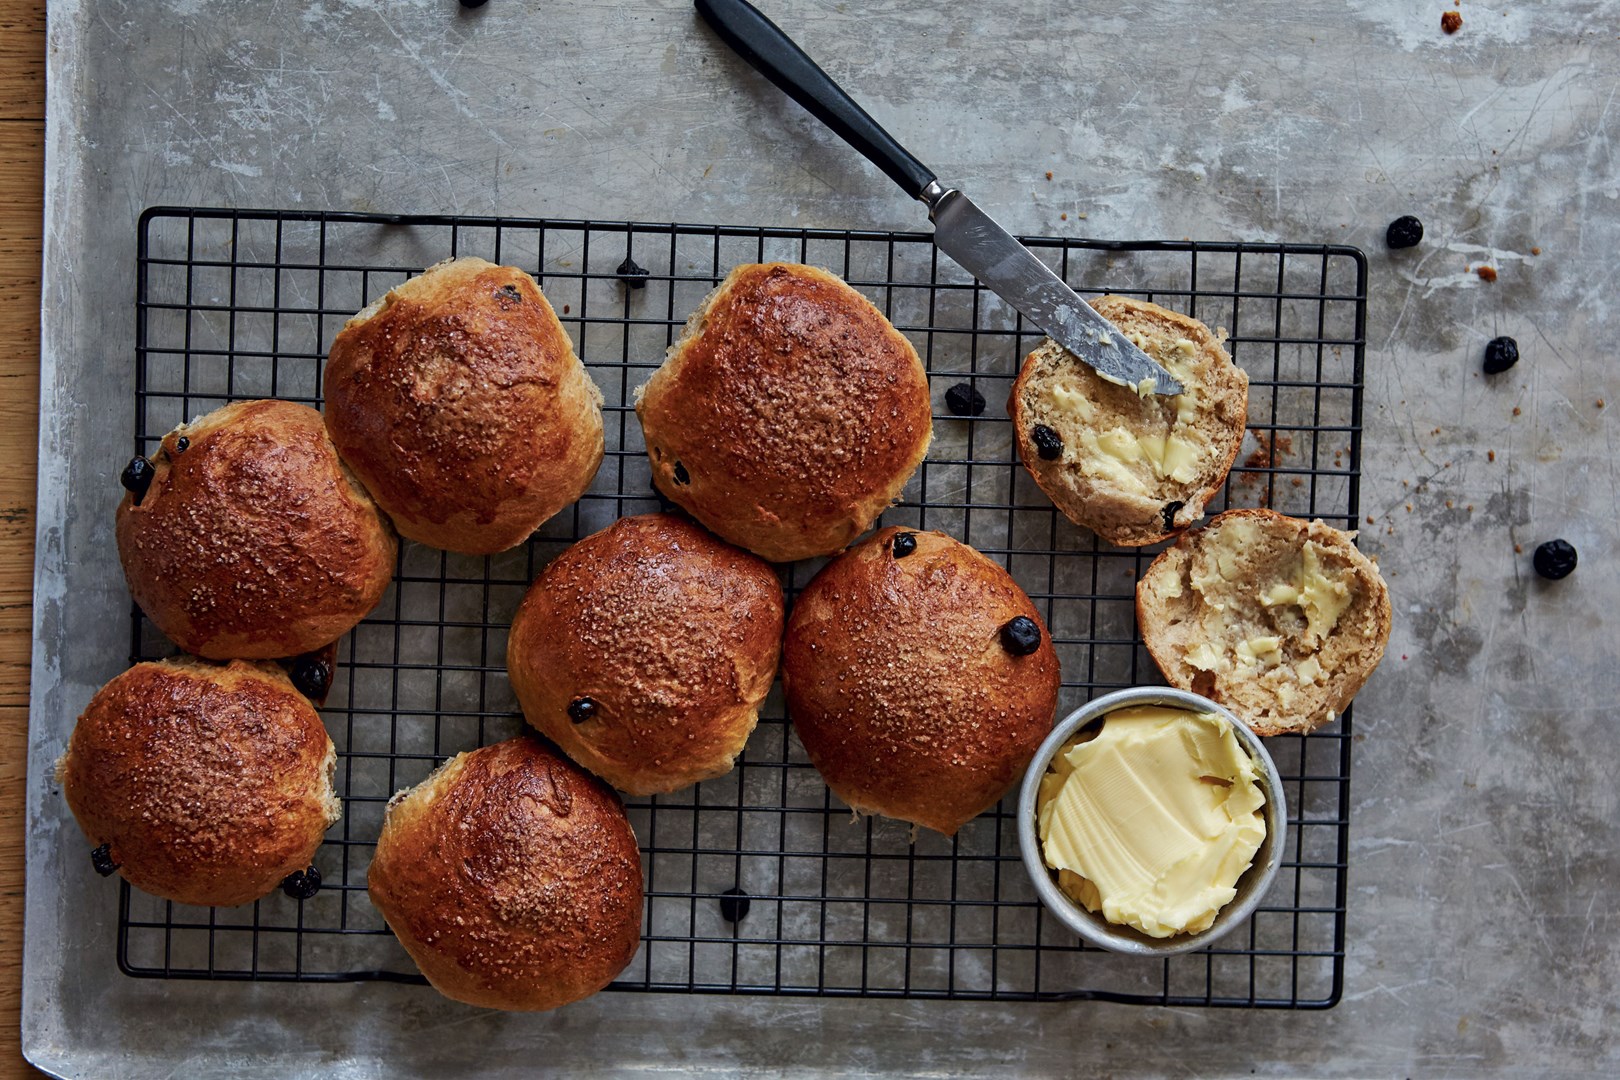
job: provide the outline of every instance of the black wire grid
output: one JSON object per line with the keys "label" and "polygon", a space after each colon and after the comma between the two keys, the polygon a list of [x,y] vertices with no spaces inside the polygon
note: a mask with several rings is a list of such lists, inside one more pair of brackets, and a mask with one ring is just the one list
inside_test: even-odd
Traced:
{"label": "black wire grid", "polygon": [[[154,208],[141,217],[133,444],[147,454],[173,425],[236,399],[273,396],[319,405],[325,352],[347,317],[440,258],[473,254],[535,273],[605,397],[607,455],[589,493],[516,550],[490,557],[463,557],[403,543],[396,580],[375,613],[344,639],[324,718],[340,754],[336,782],[346,811],[315,859],[324,885],[303,903],[277,893],[250,906],[217,910],[176,905],[121,887],[117,962],[142,977],[321,981],[422,979],[368,901],[364,881],[386,800],[453,754],[523,730],[503,663],[508,624],[528,584],[553,555],[620,516],[658,510],[632,399],[700,300],[737,263],[786,259],[831,268],[872,299],[916,345],[930,373],[936,409],[932,451],[884,522],[946,531],[1005,564],[1045,615],[1063,667],[1061,716],[1102,690],[1160,681],[1134,626],[1133,585],[1158,549],[1113,549],[1059,515],[1018,464],[1004,407],[1018,363],[1040,334],[918,234],[671,224]],[[627,800],[647,875],[643,945],[616,990],[1016,1000],[1092,999],[1178,1005],[1329,1007],[1340,998],[1344,956],[1351,715],[1315,735],[1270,738],[1290,813],[1282,872],[1250,922],[1207,950],[1162,960],[1121,957],[1086,946],[1041,909],[1019,860],[1012,796],[949,839],[886,819],[857,819],[830,794],[790,731],[777,687],[735,771],[674,795]],[[1032,237],[1027,244],[1085,294],[1113,291],[1150,299],[1229,330],[1228,349],[1250,376],[1250,430],[1229,483],[1213,507],[1265,505],[1349,529],[1357,526],[1366,285],[1365,257],[1348,247],[1184,242],[1115,243]],[[980,417],[955,417],[943,405],[947,388],[968,381],[989,401]],[[150,660],[173,649],[136,611],[132,654]],[[820,560],[783,568],[790,597],[806,584]]]}

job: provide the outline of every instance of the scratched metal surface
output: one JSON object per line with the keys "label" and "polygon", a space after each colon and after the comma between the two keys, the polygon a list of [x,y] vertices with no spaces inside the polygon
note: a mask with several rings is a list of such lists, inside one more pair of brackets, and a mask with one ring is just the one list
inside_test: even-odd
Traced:
{"label": "scratched metal surface", "polygon": [[[1350,242],[1372,255],[1362,544],[1382,559],[1397,611],[1389,654],[1358,708],[1347,979],[1343,1004],[1326,1014],[1189,1012],[1093,1005],[1004,1006],[604,995],[546,1017],[480,1014],[413,987],[182,984],[126,980],[112,968],[113,886],[94,877],[49,774],[80,707],[125,662],[126,600],[111,541],[112,464],[128,451],[135,218],[146,204],[213,204],[890,228],[918,227],[920,209],[722,50],[681,0],[623,4],[497,0],[469,15],[450,0],[102,0],[52,4],[39,547],[31,740],[24,1047],[39,1065],[70,1075],[435,1075],[466,1068],[513,1075],[534,1069],[773,1071],[1534,1076],[1614,1073],[1620,992],[1620,812],[1612,706],[1620,681],[1611,614],[1620,604],[1616,551],[1614,251],[1620,250],[1620,63],[1614,2],[1467,3],[1458,35],[1439,33],[1440,4],[1360,0],[1342,4],[1169,2],[1086,15],[1067,2],[964,6],[775,2],[767,8],[915,150],[1019,233]],[[1534,579],[1527,552],[1560,534],[1580,548],[1581,569],[1560,585]],[[1504,377],[1478,374],[1483,342],[1502,332],[1518,337],[1524,360]],[[1386,253],[1382,226],[1408,211],[1424,218],[1429,238],[1414,252]]]}

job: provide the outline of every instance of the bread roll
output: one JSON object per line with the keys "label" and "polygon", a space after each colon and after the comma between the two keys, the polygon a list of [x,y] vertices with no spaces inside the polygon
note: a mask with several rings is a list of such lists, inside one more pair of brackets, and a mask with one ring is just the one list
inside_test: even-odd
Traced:
{"label": "bread roll", "polygon": [[1143,638],[1153,659],[1171,685],[1196,692],[1227,706],[1260,735],[1308,732],[1326,724],[1345,709],[1381,659],[1391,629],[1391,608],[1387,588],[1373,563],[1354,547],[1350,536],[1318,521],[1306,522],[1265,509],[1239,509],[1215,516],[1205,528],[1187,533],[1154,561],[1137,585],[1137,615]]}
{"label": "bread roll", "polygon": [[233,661],[224,666],[185,658],[138,664],[110,681],[89,701],[56,768],[56,779],[91,847],[107,846],[106,857],[130,884],[162,898],[193,905],[230,906],[251,902],[274,890],[290,874],[307,868],[327,829],[342,816],[331,782],[336,760],[333,745],[314,709],[275,665]]}
{"label": "bread roll", "polygon": [[1115,545],[1136,546],[1154,543],[1201,519],[1206,502],[1222,487],[1243,437],[1246,422],[1248,378],[1221,346],[1225,336],[1191,318],[1144,301],[1104,295],[1092,305],[1182,383],[1186,392],[1176,396],[1139,395],[1135,389],[1109,382],[1049,338],[1027,356],[1008,403],[1024,467],[1065,516]]}
{"label": "bread roll", "polygon": [[350,319],[334,341],[325,372],[326,422],[340,453],[391,517],[402,535],[434,547],[470,554],[494,553],[513,547],[587,490],[603,457],[601,395],[576,356],[570,340],[533,278],[518,268],[496,266],[475,257],[442,262],[397,287]]}
{"label": "bread roll", "polygon": [[558,1007],[596,993],[629,964],[638,946],[642,914],[641,867],[636,840],[616,794],[535,738],[522,737],[455,756],[414,789],[397,794],[390,802],[367,879],[370,898],[434,988],[453,1000],[488,1008],[533,1011]]}
{"label": "bread roll", "polygon": [[927,375],[912,346],[869,301],[834,275],[809,266],[775,263],[740,266],[704,301],[637,399],[655,484],[662,493],[724,539],[773,561],[786,562],[840,551],[868,528],[893,501],[925,455],[933,432]]}
{"label": "bread roll", "polygon": [[137,604],[165,635],[187,652],[212,659],[269,659],[320,650],[355,626],[377,603],[392,579],[398,545],[393,532],[367,493],[343,467],[316,410],[274,399],[231,404],[171,430],[151,459],[150,486],[126,494],[117,511],[117,543],[127,582]]}
{"label": "bread roll", "polygon": [[885,528],[826,566],[799,596],[790,613],[784,649],[783,679],[790,716],[808,755],[834,792],[855,810],[903,819],[949,835],[999,800],[1021,774],[1053,723],[1060,683],[1059,664],[1049,636],[1033,604],[1002,567],[970,547],[941,533]]}
{"label": "bread roll", "polygon": [[776,675],[784,618],[783,591],[773,569],[759,559],[712,537],[698,525],[666,513],[626,518],[568,548],[534,581],[513,621],[506,653],[511,681],[528,721],[579,763],[621,790],[638,796],[673,791],[729,771],[757,720],[758,710]]}

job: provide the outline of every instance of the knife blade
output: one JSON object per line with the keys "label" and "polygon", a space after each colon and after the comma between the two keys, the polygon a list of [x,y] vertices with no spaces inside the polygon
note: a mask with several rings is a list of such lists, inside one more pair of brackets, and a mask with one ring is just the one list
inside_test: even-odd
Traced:
{"label": "knife blade", "polygon": [[929,206],[936,246],[1105,379],[1133,388],[1140,394],[1180,394],[1184,389],[1171,373],[1117,331],[1054,272],[961,192],[941,186],[936,176],[875,121],[790,38],[746,0],[694,0],[698,13],[736,53],[884,172],[908,194]]}

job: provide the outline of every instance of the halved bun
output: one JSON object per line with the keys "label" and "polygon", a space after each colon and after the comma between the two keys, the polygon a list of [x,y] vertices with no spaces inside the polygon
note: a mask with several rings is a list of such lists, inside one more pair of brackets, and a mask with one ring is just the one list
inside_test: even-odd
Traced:
{"label": "halved bun", "polygon": [[1227,706],[1261,735],[1308,732],[1331,722],[1345,708],[1380,661],[1391,629],[1389,592],[1374,564],[1353,546],[1351,536],[1317,521],[1306,522],[1265,509],[1238,509],[1215,516],[1206,527],[1186,534],[1157,558],[1137,584],[1136,603],[1141,634],[1154,661],[1172,685],[1204,695]]}

